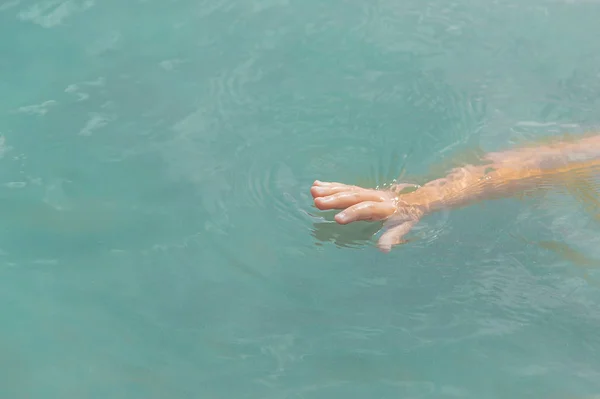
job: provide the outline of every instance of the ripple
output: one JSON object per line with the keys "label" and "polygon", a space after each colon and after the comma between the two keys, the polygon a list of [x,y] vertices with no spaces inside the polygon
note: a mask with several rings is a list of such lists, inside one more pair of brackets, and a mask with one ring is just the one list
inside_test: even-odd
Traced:
{"label": "ripple", "polygon": [[371,43],[386,52],[408,51],[417,56],[433,57],[450,53],[457,42],[456,38],[462,35],[463,27],[470,24],[470,14],[461,10],[458,5],[444,3],[439,5],[431,4],[425,7],[420,4],[416,6],[409,3],[400,3],[392,1],[384,1],[365,5],[361,14],[362,18],[355,28],[356,32],[360,33]]}
{"label": "ripple", "polygon": [[[100,77],[95,80],[82,82],[83,83],[75,84],[75,83],[68,85],[64,92],[70,94],[75,95],[78,102],[88,100],[91,95],[87,91],[86,87],[98,87],[103,88],[106,84],[106,80],[104,77]],[[85,92],[81,90],[86,90]]]}
{"label": "ripple", "polygon": [[102,128],[108,124],[113,118],[107,115],[101,114],[89,114],[89,118],[84,127],[80,130],[79,135],[85,136],[89,136],[93,134],[97,130]]}
{"label": "ripple", "polygon": [[12,189],[17,188],[22,188],[26,187],[27,183],[25,182],[7,182],[9,183],[5,183],[5,186]]}
{"label": "ripple", "polygon": [[261,103],[257,99],[255,94],[247,87],[252,84],[259,81],[264,77],[261,68],[257,66],[257,55],[253,54],[231,69],[223,69],[216,78],[211,79],[209,89],[209,95],[213,100],[216,108],[225,121],[231,117],[232,112],[241,113],[246,113],[256,107],[253,104]]}
{"label": "ripple", "polygon": [[45,28],[51,28],[61,24],[66,19],[74,14],[82,12],[90,8],[94,5],[94,0],[75,1],[73,0],[64,1],[56,0],[49,0],[33,5],[26,10],[22,11],[18,14],[18,18],[23,21],[30,21]]}
{"label": "ripple", "polygon": [[[317,243],[332,242],[339,246],[361,247],[371,242],[380,224],[337,226],[331,219],[332,213],[314,212],[308,189],[314,179],[342,181],[370,186],[382,186],[400,175],[407,161],[420,167],[421,161],[403,158],[413,148],[428,148],[428,154],[466,143],[479,133],[487,110],[484,102],[471,93],[458,90],[444,81],[444,77],[423,66],[424,58],[411,52],[410,48],[400,53],[393,43],[406,29],[397,27],[398,21],[414,20],[414,15],[403,15],[411,6],[395,5],[389,2],[384,7],[365,5],[352,32],[335,33],[339,22],[317,19],[314,24],[285,26],[282,21],[265,19],[266,11],[240,15],[236,7],[228,35],[238,37],[240,46],[236,49],[223,48],[214,64],[208,63],[209,75],[205,98],[199,99],[196,110],[175,127],[178,141],[170,158],[182,174],[191,181],[203,185],[203,201],[211,215],[210,228],[231,232],[239,223],[232,214],[243,210],[264,223],[280,238],[290,239],[308,231]],[[325,29],[315,42],[301,42],[297,56],[287,52],[288,32],[295,28],[312,33]],[[444,233],[446,226],[443,218],[421,223],[420,230],[430,242]],[[426,53],[441,42],[427,26],[421,26],[424,41],[430,41]],[[203,16],[232,9],[228,2],[216,2]],[[259,34],[251,33],[252,40],[245,40],[244,34],[253,32],[247,27],[258,24],[264,27]],[[340,51],[331,53],[330,45],[343,44]],[[439,17],[437,24],[449,23],[451,17]],[[356,46],[366,49],[366,54],[355,51]],[[452,132],[443,141],[441,132]],[[306,57],[317,52],[320,57]],[[400,137],[397,132],[409,130]],[[341,18],[353,17],[351,12]]]}
{"label": "ripple", "polygon": [[20,107],[16,112],[21,113],[32,115],[44,116],[48,113],[51,107],[55,106],[57,102],[53,100],[49,100],[39,104],[24,106]]}
{"label": "ripple", "polygon": [[21,1],[22,0],[14,0],[6,2],[4,4],[0,5],[0,12],[5,11],[16,6],[18,6]]}
{"label": "ripple", "polygon": [[[246,231],[251,228],[248,223],[259,223],[261,231],[267,229],[272,240],[289,243],[291,247],[297,250],[307,244],[308,232],[320,242],[334,241],[341,246],[351,246],[365,244],[379,228],[374,224],[367,226],[357,224],[349,228],[341,228],[335,222],[327,221],[327,216],[313,209],[309,188],[314,179],[330,171],[341,170],[352,158],[352,154],[361,154],[361,158],[365,157],[364,165],[368,163],[370,151],[356,150],[369,142],[365,140],[357,140],[342,147],[330,147],[328,139],[315,140],[308,143],[297,137],[286,139],[271,132],[267,137],[253,139],[243,143],[235,151],[235,158],[221,163],[222,169],[214,172],[214,178],[204,181],[213,188],[204,190],[204,205],[211,215],[211,225],[216,226],[227,235],[237,235],[236,230]],[[235,217],[240,211],[246,214],[245,220]],[[335,174],[331,172],[328,177],[333,178]]]}
{"label": "ripple", "polygon": [[[235,192],[242,194],[246,201],[246,205],[257,210],[261,209],[275,212],[275,218],[284,221],[297,222],[307,215],[301,211],[300,201],[305,201],[301,192],[309,190],[301,184],[296,172],[291,168],[285,158],[274,159],[271,163],[266,156],[257,155],[255,151],[249,151],[246,155],[240,154],[235,166],[239,171],[231,182]],[[293,156],[302,159],[303,150]],[[272,149],[276,153],[282,152]]]}
{"label": "ripple", "polygon": [[214,15],[217,11],[227,11],[233,8],[235,4],[229,0],[214,1],[210,0],[204,0],[206,1],[197,2],[195,3],[197,7],[195,14],[201,17],[206,17]]}

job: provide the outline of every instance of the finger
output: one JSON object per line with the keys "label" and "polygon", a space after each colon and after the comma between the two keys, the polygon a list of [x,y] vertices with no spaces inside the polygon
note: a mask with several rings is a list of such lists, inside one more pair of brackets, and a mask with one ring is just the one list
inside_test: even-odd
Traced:
{"label": "finger", "polygon": [[393,246],[401,244],[405,242],[403,238],[413,227],[417,222],[416,220],[413,220],[401,223],[390,228],[383,233],[378,242],[378,246],[382,251],[387,253],[391,250]]}
{"label": "finger", "polygon": [[314,200],[316,207],[321,210],[336,209],[344,209],[366,201],[380,202],[385,200],[381,193],[375,190],[363,190],[359,191],[346,191],[324,197],[319,197]]}
{"label": "finger", "polygon": [[317,180],[315,180],[313,184],[313,186],[323,186],[321,187],[330,186],[344,186],[349,187],[351,186],[343,183],[335,182],[324,182]]}
{"label": "finger", "polygon": [[313,198],[329,196],[335,194],[346,191],[360,191],[365,189],[356,186],[338,185],[333,185],[329,186],[312,186],[310,190],[311,194]]}
{"label": "finger", "polygon": [[381,202],[365,201],[352,206],[341,212],[335,216],[335,220],[340,224],[346,224],[357,221],[373,221],[386,219],[394,213],[396,209],[393,203],[389,202]]}

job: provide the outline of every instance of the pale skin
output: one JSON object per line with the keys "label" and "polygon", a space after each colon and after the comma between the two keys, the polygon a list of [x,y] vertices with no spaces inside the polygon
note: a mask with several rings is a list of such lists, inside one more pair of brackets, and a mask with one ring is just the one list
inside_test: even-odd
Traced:
{"label": "pale skin", "polygon": [[359,221],[384,221],[385,230],[378,241],[378,248],[387,253],[396,245],[406,242],[405,237],[415,225],[425,216],[446,209],[451,209],[469,205],[477,201],[506,197],[537,189],[546,189],[567,184],[571,179],[600,174],[600,134],[587,135],[575,138],[558,140],[549,144],[517,148],[501,152],[489,153],[484,156],[482,165],[469,165],[451,170],[448,175],[440,179],[433,180],[406,193],[403,191],[413,185],[405,184],[396,184],[387,189],[371,189],[340,183],[315,181],[310,189],[316,207],[321,210],[340,210],[335,217],[336,222],[343,225]]}

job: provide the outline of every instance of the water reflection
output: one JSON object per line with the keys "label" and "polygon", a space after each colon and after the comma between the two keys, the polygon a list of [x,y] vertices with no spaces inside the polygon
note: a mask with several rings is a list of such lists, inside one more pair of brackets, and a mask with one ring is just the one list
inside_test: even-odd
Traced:
{"label": "water reflection", "polygon": [[367,244],[371,242],[373,237],[380,229],[382,225],[381,223],[373,223],[359,222],[344,226],[339,226],[333,219],[336,212],[328,212],[323,219],[323,222],[313,223],[311,234],[317,241],[317,245],[321,245],[325,242],[330,242],[339,247],[359,247]]}
{"label": "water reflection", "polygon": [[546,250],[551,251],[563,259],[577,266],[588,268],[589,267],[600,267],[600,260],[594,259],[575,249],[563,242],[547,240],[537,242],[537,245]]}

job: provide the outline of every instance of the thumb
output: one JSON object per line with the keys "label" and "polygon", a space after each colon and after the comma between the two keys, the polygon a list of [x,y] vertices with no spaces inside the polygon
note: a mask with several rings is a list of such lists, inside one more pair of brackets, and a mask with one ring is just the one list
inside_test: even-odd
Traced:
{"label": "thumb", "polygon": [[394,225],[386,230],[378,240],[378,245],[379,249],[386,253],[390,251],[393,246],[404,243],[403,237],[409,232],[418,221],[419,220],[408,220]]}

